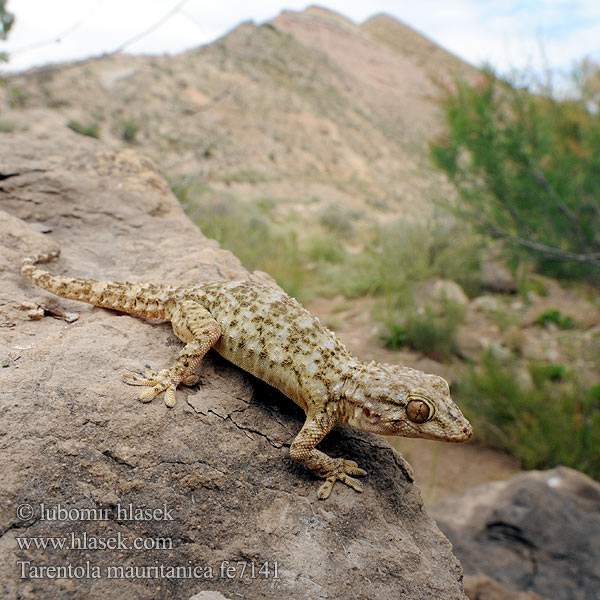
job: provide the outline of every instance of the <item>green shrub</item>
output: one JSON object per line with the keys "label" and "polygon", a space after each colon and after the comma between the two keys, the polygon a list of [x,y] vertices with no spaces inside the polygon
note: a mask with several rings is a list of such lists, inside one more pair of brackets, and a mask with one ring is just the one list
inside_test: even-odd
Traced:
{"label": "green shrub", "polygon": [[308,256],[310,260],[315,262],[342,263],[346,257],[346,253],[342,245],[336,237],[328,235],[309,237],[308,244]]}
{"label": "green shrub", "polygon": [[549,89],[533,94],[525,87],[499,78],[489,71],[477,84],[461,83],[446,92],[443,102],[449,132],[431,146],[433,161],[446,172],[458,190],[460,199],[455,209],[457,214],[474,224],[485,234],[504,241],[517,259],[525,253],[535,260],[539,269],[555,276],[591,279],[600,284],[600,190],[597,184],[600,161],[600,117],[588,108],[586,95],[583,90],[579,99],[557,100]]}
{"label": "green shrub", "polygon": [[268,181],[269,179],[266,175],[260,172],[249,169],[242,169],[224,175],[222,178],[227,184],[236,183],[247,183],[254,184]]}
{"label": "green shrub", "polygon": [[319,221],[321,225],[330,231],[346,238],[350,238],[354,232],[354,223],[358,217],[358,213],[354,212],[339,204],[329,204],[319,213]]}
{"label": "green shrub", "polygon": [[520,460],[524,468],[549,468],[561,464],[580,470],[595,478],[600,480],[600,384],[588,389],[582,389],[562,365],[547,365],[546,369],[538,367],[532,368],[533,385],[524,389],[520,386],[515,363],[506,363],[487,353],[479,367],[473,367],[461,377],[453,388],[453,394],[468,418],[473,422],[476,439],[505,450]]}
{"label": "green shrub", "polygon": [[67,127],[79,134],[94,138],[99,139],[100,135],[98,126],[95,124],[91,124],[85,125],[78,121],[74,120],[70,120],[67,124]]}
{"label": "green shrub", "polygon": [[384,339],[388,347],[397,348],[407,346],[424,354],[436,360],[445,361],[458,352],[458,348],[455,335],[458,327],[464,318],[464,311],[463,307],[453,302],[446,302],[442,314],[436,314],[430,306],[426,306],[422,309],[411,311],[401,323],[388,323],[388,330],[384,335]]}
{"label": "green shrub", "polygon": [[532,364],[530,367],[530,371],[534,381],[539,385],[537,386],[543,385],[545,381],[562,381],[566,379],[570,373],[569,369],[565,365],[559,364],[544,364],[540,365]]}
{"label": "green shrub", "polygon": [[553,309],[549,309],[539,315],[535,320],[535,324],[543,327],[551,323],[552,323],[561,329],[571,329],[575,327],[575,323],[572,317],[568,316],[564,317],[559,310]]}
{"label": "green shrub", "polygon": [[7,121],[0,120],[0,133],[9,133],[15,131],[16,127],[14,123]]}
{"label": "green shrub", "polygon": [[[14,23],[15,19],[15,15],[6,9],[6,4],[7,4],[6,0],[0,0],[0,40],[6,40],[9,32]],[[3,60],[7,60],[7,58],[3,58]]]}
{"label": "green shrub", "polygon": [[125,141],[129,143],[135,142],[136,136],[140,129],[140,125],[132,121],[128,121],[122,124],[121,138]]}
{"label": "green shrub", "polygon": [[9,106],[13,109],[20,108],[24,108],[31,95],[28,91],[20,87],[16,86],[9,85],[7,89],[8,95],[8,102]]}

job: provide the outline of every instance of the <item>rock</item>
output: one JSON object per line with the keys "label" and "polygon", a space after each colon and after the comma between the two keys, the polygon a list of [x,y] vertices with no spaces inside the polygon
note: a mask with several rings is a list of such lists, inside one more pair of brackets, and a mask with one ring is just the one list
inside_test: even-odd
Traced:
{"label": "rock", "polygon": [[[135,400],[138,391],[120,382],[122,371],[168,366],[181,346],[168,324],[148,323],[129,316],[50,296],[20,276],[21,258],[60,247],[62,256],[48,267],[55,272],[106,279],[150,281],[178,284],[249,277],[237,259],[207,238],[187,219],[153,163],[130,151],[119,152],[66,130],[41,137],[3,133],[0,149],[0,339],[2,346],[0,401],[0,459],[2,466],[0,497],[1,598],[183,599],[191,597],[329,599],[349,598],[464,599],[461,568],[448,542],[425,512],[407,464],[382,438],[343,427],[329,435],[321,446],[333,455],[351,457],[370,470],[363,495],[338,484],[327,502],[317,501],[315,477],[289,459],[289,445],[304,421],[302,411],[279,393],[211,353],[200,367],[201,383],[177,391],[177,405],[169,411],[161,400],[145,405]],[[24,548],[32,540],[66,539],[70,547]],[[80,313],[74,323],[52,317],[45,307],[55,302],[55,314]],[[41,306],[45,317],[31,321],[29,311]]]}
{"label": "rock", "polygon": [[478,486],[459,496],[449,498],[432,507],[431,511],[438,524],[450,539],[467,575],[486,575],[504,587],[535,593],[552,600],[597,600],[600,592],[600,484],[578,472],[562,466],[546,471],[532,471],[520,474],[508,480]]}
{"label": "rock", "polygon": [[518,355],[522,354],[526,338],[524,330],[517,325],[512,325],[502,334],[501,338],[503,343],[513,352]]}
{"label": "rock", "polygon": [[189,599],[192,600],[229,600],[227,597],[218,592],[207,591],[203,591],[196,594]]}
{"label": "rock", "polygon": [[480,357],[486,352],[492,342],[489,337],[483,334],[466,323],[461,325],[458,329],[455,337],[460,356],[465,357],[470,360],[480,360]]}
{"label": "rock", "polygon": [[502,306],[497,297],[489,295],[485,295],[474,298],[470,303],[470,308],[475,311],[486,312],[496,312],[502,309]]}
{"label": "rock", "polygon": [[500,343],[496,341],[492,341],[488,346],[487,350],[497,361],[501,362],[505,362],[511,359],[512,355],[510,349]]}
{"label": "rock", "polygon": [[502,586],[489,577],[480,575],[474,576],[465,576],[464,582],[465,586],[465,591],[470,600],[545,600],[540,596],[532,592],[520,592],[516,590]]}
{"label": "rock", "polygon": [[515,365],[512,373],[514,380],[517,384],[521,392],[526,392],[531,391],[534,387],[534,381],[530,371],[527,367],[522,364]]}
{"label": "rock", "polygon": [[481,262],[481,284],[483,289],[498,293],[513,294],[517,292],[517,286],[513,276],[509,269],[497,259],[487,258]]}
{"label": "rock", "polygon": [[459,326],[456,335],[456,340],[459,356],[465,357],[470,360],[480,361],[482,356],[492,348],[500,349],[501,347],[497,342],[500,335],[499,327],[493,323],[472,319],[468,319]]}
{"label": "rock", "polygon": [[434,301],[441,302],[453,302],[463,307],[469,305],[469,299],[459,284],[451,280],[436,280],[433,285],[431,292],[431,296]]}

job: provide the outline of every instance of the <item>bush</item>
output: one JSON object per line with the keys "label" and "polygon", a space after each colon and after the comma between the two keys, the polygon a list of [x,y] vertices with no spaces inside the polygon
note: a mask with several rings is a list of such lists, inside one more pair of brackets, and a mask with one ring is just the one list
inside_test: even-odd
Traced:
{"label": "bush", "polygon": [[16,127],[14,123],[8,121],[4,121],[0,120],[0,133],[8,133],[12,132],[16,130]]}
{"label": "bush", "polygon": [[388,324],[388,330],[383,337],[388,347],[397,349],[403,346],[407,346],[439,361],[446,361],[454,354],[458,354],[458,348],[455,337],[457,329],[464,317],[464,308],[453,302],[446,302],[442,314],[436,315],[430,306],[426,306],[422,309],[412,311],[406,317],[401,324],[395,323]]}
{"label": "bush", "polygon": [[94,138],[99,139],[100,135],[98,126],[95,124],[91,124],[85,125],[75,120],[71,120],[66,124],[70,129],[79,134]]}
{"label": "bush", "polygon": [[536,364],[530,366],[530,371],[534,381],[539,386],[543,385],[546,381],[552,381],[557,382],[566,380],[570,372],[566,366],[561,364],[547,364],[535,365]]}
{"label": "bush", "polygon": [[539,315],[535,320],[535,324],[543,327],[551,323],[554,324],[561,329],[570,329],[574,327],[575,323],[572,317],[568,316],[564,317],[561,312],[555,309],[549,309]]}
{"label": "bush", "polygon": [[319,221],[322,226],[331,232],[335,233],[342,237],[348,238],[352,237],[354,230],[354,224],[360,213],[351,210],[339,204],[329,204],[319,213]]}
{"label": "bush", "polygon": [[21,109],[25,107],[27,103],[31,96],[29,92],[23,88],[16,86],[9,85],[7,88],[8,102],[10,108],[14,109],[18,108]]}
{"label": "bush", "polygon": [[129,143],[135,142],[136,136],[140,129],[140,125],[132,121],[127,121],[122,125],[121,138],[125,141]]}
{"label": "bush", "polygon": [[449,132],[431,147],[433,159],[448,175],[457,188],[460,199],[455,211],[488,235],[502,239],[510,245],[516,257],[525,252],[534,258],[540,270],[562,277],[592,278],[600,284],[600,189],[597,183],[600,170],[600,113],[588,110],[588,100],[583,94],[578,100],[557,100],[549,93],[535,95],[487,72],[479,84],[458,83],[455,91],[448,90],[443,102]]}
{"label": "bush", "polygon": [[521,389],[514,364],[507,364],[488,354],[484,358],[480,367],[470,369],[453,388],[453,394],[473,424],[476,439],[507,451],[520,460],[524,468],[550,468],[560,464],[580,470],[595,478],[600,480],[600,384],[588,389],[581,389],[562,365],[548,365],[544,368],[532,367],[533,385],[527,389]]}
{"label": "bush", "polygon": [[[7,0],[0,0],[0,40],[6,40],[9,32],[14,23],[15,18],[13,13],[9,12],[6,7]],[[8,60],[8,55],[4,52],[0,52],[0,61],[4,62]]]}

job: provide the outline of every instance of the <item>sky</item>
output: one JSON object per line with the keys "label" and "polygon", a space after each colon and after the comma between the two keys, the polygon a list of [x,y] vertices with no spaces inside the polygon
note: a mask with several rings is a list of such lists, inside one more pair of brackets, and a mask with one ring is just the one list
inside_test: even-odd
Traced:
{"label": "sky", "polygon": [[[15,14],[16,20],[6,42],[0,41],[0,50],[10,53],[9,63],[0,63],[0,72],[22,70],[36,65],[84,58],[123,48],[128,53],[176,53],[213,41],[243,21],[265,22],[285,9],[302,10],[311,3],[301,1],[255,0],[221,0],[217,2],[205,0],[8,0],[7,8]],[[546,67],[566,71],[578,60],[587,55],[600,63],[600,0],[335,0],[323,0],[317,4],[338,12],[358,23],[377,13],[384,12],[406,23],[447,49],[476,66],[487,62],[503,73],[516,69],[534,69],[539,71]]]}

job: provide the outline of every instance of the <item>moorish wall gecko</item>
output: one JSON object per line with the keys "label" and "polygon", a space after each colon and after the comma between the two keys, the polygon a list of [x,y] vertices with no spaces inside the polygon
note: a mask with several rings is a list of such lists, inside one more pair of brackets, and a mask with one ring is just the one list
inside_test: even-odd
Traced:
{"label": "moorish wall gecko", "polygon": [[327,499],[337,479],[362,492],[361,484],[352,476],[363,476],[367,473],[351,460],[330,457],[315,447],[336,424],[347,423],[362,430],[383,434],[457,442],[467,441],[473,435],[471,426],[451,398],[447,382],[440,377],[402,366],[361,362],[355,359],[333,333],[296,301],[279,289],[248,281],[233,281],[176,287],[146,283],[125,283],[70,278],[52,274],[35,265],[58,257],[58,252],[24,259],[21,273],[42,288],[59,296],[147,318],[169,320],[177,337],[185,343],[172,368],[146,372],[144,377],[128,374],[123,377],[129,385],[148,386],[138,397],[146,403],[164,391],[166,406],[174,406],[177,385],[192,385],[199,380],[194,373],[203,357],[211,347],[228,360],[278,389],[298,404],[306,414],[306,422],[290,446],[291,457],[325,480],[318,490],[318,498]]}

